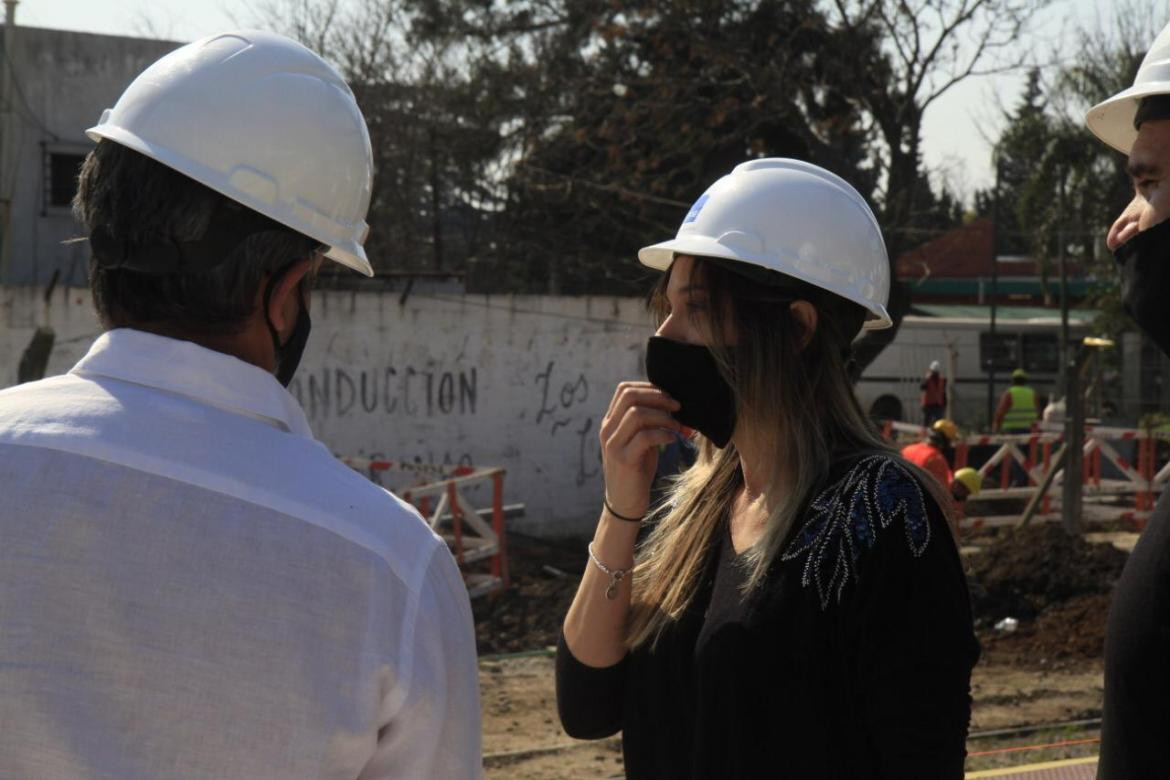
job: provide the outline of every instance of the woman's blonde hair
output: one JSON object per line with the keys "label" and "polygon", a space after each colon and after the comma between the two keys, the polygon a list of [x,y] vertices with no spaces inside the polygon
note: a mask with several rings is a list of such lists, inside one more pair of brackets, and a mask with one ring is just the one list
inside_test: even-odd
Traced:
{"label": "woman's blonde hair", "polygon": [[[775,466],[772,483],[784,485],[783,495],[775,496],[763,535],[746,556],[751,567],[746,589],[758,587],[779,555],[800,511],[816,490],[823,489],[834,459],[849,453],[896,452],[878,433],[855,397],[847,367],[850,341],[860,330],[866,313],[860,306],[819,288],[776,273],[767,285],[729,269],[726,261],[696,257],[690,283],[707,289],[706,321],[699,324],[712,334],[736,333],[733,350],[711,341],[713,355],[737,395],[738,433],[753,437],[753,447]],[[731,504],[744,479],[733,442],[721,451],[700,435],[697,462],[674,479],[655,515],[652,531],[639,549],[626,642],[630,649],[657,640],[663,629],[682,615],[697,590],[717,536],[723,533]],[[815,332],[807,333],[789,309],[794,300],[808,300],[818,313]],[[650,305],[661,321],[670,310],[666,297],[669,269],[651,296]],[[917,472],[944,509],[949,505],[933,479],[905,464]]]}

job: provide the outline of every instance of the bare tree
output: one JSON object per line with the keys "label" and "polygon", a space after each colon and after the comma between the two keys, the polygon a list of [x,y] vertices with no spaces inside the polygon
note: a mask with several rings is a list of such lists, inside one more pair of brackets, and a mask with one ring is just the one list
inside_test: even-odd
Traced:
{"label": "bare tree", "polygon": [[[909,233],[927,182],[921,171],[922,119],[928,107],[958,83],[971,77],[1015,70],[1025,64],[1029,52],[1019,44],[1022,35],[1038,11],[1050,4],[1052,0],[832,0],[830,8],[836,24],[863,39],[876,35],[881,39],[888,56],[882,61],[858,64],[858,76],[866,86],[858,92],[883,148],[875,160],[882,174],[881,214],[892,265],[897,255],[907,247]],[[910,302],[907,289],[895,281],[891,289],[890,312],[896,327],[887,330],[870,332],[855,348],[859,373],[893,340]]]}

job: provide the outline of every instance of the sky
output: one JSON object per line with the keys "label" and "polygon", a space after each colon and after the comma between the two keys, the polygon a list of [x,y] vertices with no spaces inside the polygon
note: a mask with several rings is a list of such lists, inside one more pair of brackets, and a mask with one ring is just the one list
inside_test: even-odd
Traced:
{"label": "sky", "polygon": [[[1023,77],[1017,74],[972,78],[952,88],[927,109],[923,127],[923,155],[928,168],[945,181],[951,190],[967,200],[976,189],[986,188],[992,183],[991,142],[1002,128],[1004,111],[1015,106],[1023,86]],[[234,0],[21,0],[17,10],[17,24],[112,34],[190,40],[255,19],[256,2]],[[1110,0],[1058,0],[1035,21],[1032,51],[1045,52],[1054,48],[1070,25],[1096,22],[1099,1],[1104,17]],[[1151,42],[1157,31],[1150,31]]]}

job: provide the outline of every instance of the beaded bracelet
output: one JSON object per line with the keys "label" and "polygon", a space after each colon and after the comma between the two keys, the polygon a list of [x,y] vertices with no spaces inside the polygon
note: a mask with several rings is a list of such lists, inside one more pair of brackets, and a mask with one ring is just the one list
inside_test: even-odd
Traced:
{"label": "beaded bracelet", "polygon": [[587,547],[589,556],[592,561],[600,570],[611,578],[610,583],[606,591],[606,596],[607,600],[612,600],[616,598],[618,588],[621,580],[628,576],[631,570],[627,569],[612,569],[603,564],[595,554],[593,548],[593,544],[591,541]]}

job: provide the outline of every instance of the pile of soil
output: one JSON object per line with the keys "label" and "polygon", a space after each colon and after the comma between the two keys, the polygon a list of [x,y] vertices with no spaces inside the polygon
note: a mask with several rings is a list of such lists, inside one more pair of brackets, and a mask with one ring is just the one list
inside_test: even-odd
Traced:
{"label": "pile of soil", "polygon": [[559,637],[562,622],[575,593],[587,559],[585,541],[548,541],[509,532],[508,545],[511,587],[499,595],[478,597],[473,603],[478,651],[480,655],[527,651],[555,646]]}
{"label": "pile of soil", "polygon": [[[1100,659],[1103,655],[1106,620],[1112,591],[1128,556],[1109,544],[1090,543],[1078,536],[1068,535],[1058,524],[1039,524],[1001,537],[973,559],[970,568],[972,596],[977,630],[986,650],[1020,665],[1046,665]],[[1020,621],[1015,632],[996,631],[995,624],[1007,616]]]}
{"label": "pile of soil", "polygon": [[1089,594],[1075,597],[1067,602],[1049,606],[1033,620],[1021,622],[1016,632],[1009,633],[985,631],[981,637],[984,647],[997,659],[1019,666],[1051,666],[1056,668],[1079,665],[1088,662],[1099,661],[1103,658],[1107,618],[1111,594]]}
{"label": "pile of soil", "polygon": [[1012,534],[1004,534],[971,562],[973,600],[977,617],[994,621],[1010,616],[1020,619],[1032,619],[1050,606],[1064,603],[1079,596],[1110,593],[1128,556],[1111,545],[1089,543],[1081,537],[1068,534],[1057,524],[1045,523],[1026,527]]}

